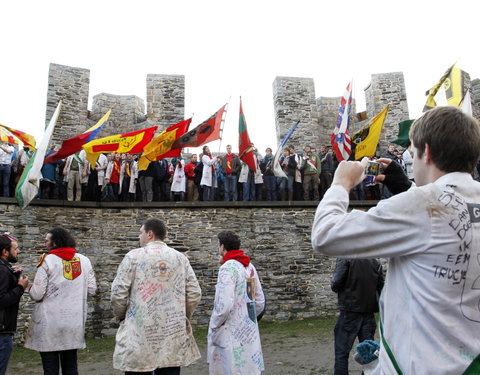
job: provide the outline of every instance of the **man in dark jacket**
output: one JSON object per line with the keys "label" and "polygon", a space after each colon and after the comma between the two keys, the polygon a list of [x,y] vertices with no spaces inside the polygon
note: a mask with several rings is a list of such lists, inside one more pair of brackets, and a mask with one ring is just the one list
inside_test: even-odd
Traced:
{"label": "man in dark jacket", "polygon": [[348,375],[348,360],[350,351],[357,336],[360,342],[374,339],[376,323],[374,313],[378,311],[377,296],[383,287],[384,279],[380,264],[376,259],[337,259],[335,269],[331,283],[332,290],[338,294],[338,303],[340,314],[334,330],[335,342],[335,356],[334,375]]}
{"label": "man in dark jacket", "polygon": [[0,375],[5,375],[8,363],[13,347],[13,335],[16,330],[18,312],[20,299],[28,285],[28,278],[25,276],[20,276],[21,271],[16,270],[10,263],[16,263],[18,259],[17,257],[19,252],[17,240],[8,234],[1,234],[0,237]]}

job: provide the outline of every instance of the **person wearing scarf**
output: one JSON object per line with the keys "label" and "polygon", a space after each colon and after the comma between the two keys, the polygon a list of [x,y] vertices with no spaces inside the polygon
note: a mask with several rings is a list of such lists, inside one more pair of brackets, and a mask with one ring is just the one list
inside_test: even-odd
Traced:
{"label": "person wearing scarf", "polygon": [[265,307],[265,299],[257,272],[250,259],[240,248],[241,242],[237,234],[230,231],[225,231],[218,234],[219,244],[220,267],[216,287],[214,306],[210,320],[208,332],[208,349],[207,360],[209,364],[209,375],[243,374],[248,375],[260,374],[264,369],[264,365],[257,318],[263,311]]}
{"label": "person wearing scarf", "polygon": [[214,189],[217,188],[217,180],[215,170],[217,159],[212,157],[212,155],[208,146],[203,146],[203,152],[202,161],[203,165],[202,178],[200,184],[203,190],[203,201],[214,201]]}
{"label": "person wearing scarf", "polygon": [[96,291],[96,282],[92,267],[89,259],[76,251],[74,238],[64,228],[54,228],[47,233],[45,240],[45,246],[48,253],[42,255],[37,265],[37,270],[32,287],[29,292],[31,298],[36,302],[26,336],[25,347],[40,352],[44,374],[49,375],[58,375],[61,363],[62,375],[78,375],[77,362],[77,349],[85,349],[85,324],[87,313],[87,296],[93,296]]}

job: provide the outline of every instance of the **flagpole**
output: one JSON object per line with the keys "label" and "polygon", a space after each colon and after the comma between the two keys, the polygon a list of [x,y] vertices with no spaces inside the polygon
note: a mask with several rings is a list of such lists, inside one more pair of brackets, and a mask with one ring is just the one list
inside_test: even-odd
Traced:
{"label": "flagpole", "polygon": [[220,131],[220,140],[219,144],[218,153],[220,153],[222,141],[223,139],[223,130],[226,117],[226,115],[231,97],[232,96],[230,96],[225,106],[223,116],[222,114],[222,119]]}

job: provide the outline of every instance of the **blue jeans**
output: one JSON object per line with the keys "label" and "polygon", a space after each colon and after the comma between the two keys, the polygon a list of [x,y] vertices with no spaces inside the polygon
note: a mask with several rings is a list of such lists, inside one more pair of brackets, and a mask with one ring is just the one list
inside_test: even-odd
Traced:
{"label": "blue jeans", "polygon": [[349,354],[353,346],[355,340],[358,336],[359,343],[365,340],[373,340],[375,332],[376,324],[374,316],[374,313],[365,313],[347,312],[341,311],[334,330],[334,340],[335,356],[334,375],[348,375],[348,362]]}
{"label": "blue jeans", "polygon": [[0,375],[5,375],[7,368],[8,363],[11,353],[13,349],[13,334],[0,333]]}
{"label": "blue jeans", "polygon": [[61,364],[62,375],[78,375],[77,360],[77,352],[76,348],[71,350],[48,352],[40,352],[44,374],[45,375],[59,375],[60,366]]}
{"label": "blue jeans", "polygon": [[231,175],[225,175],[224,184],[224,201],[237,201],[237,175],[233,175],[229,174]]}
{"label": "blue jeans", "polygon": [[247,181],[243,183],[243,201],[255,201],[256,199],[256,193],[254,180],[253,173],[249,173]]}
{"label": "blue jeans", "polygon": [[264,180],[266,191],[266,200],[269,201],[276,201],[277,199],[276,184],[277,186],[277,177],[275,176],[264,176]]}
{"label": "blue jeans", "polygon": [[4,165],[0,165],[0,179],[2,187],[3,197],[8,197],[10,196],[9,191],[9,187],[11,171],[11,165],[7,165],[3,164]]}

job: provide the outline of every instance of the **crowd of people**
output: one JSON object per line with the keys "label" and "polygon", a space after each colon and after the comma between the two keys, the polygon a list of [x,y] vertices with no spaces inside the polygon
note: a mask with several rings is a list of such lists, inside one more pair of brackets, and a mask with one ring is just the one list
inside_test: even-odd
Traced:
{"label": "crowd of people", "polygon": [[[142,374],[159,375],[179,375],[181,366],[186,366],[201,358],[189,321],[201,299],[202,292],[193,268],[184,254],[166,245],[164,241],[167,231],[165,224],[159,219],[147,219],[139,229],[139,248],[129,251],[122,260],[111,286],[111,306],[119,324],[113,358],[113,367],[130,375]],[[22,266],[17,266],[19,250],[18,239],[8,233],[0,234],[0,375],[5,374],[13,346],[13,336],[16,330],[20,299],[26,291],[35,303],[29,323],[24,346],[39,352],[45,375],[69,375],[78,375],[77,350],[85,348],[85,326],[87,315],[87,298],[96,294],[97,287],[95,275],[89,258],[77,252],[75,239],[66,229],[56,226],[45,235],[45,252],[41,257],[31,286]],[[240,237],[230,230],[218,233],[218,256],[220,266],[208,332],[208,359],[211,375],[242,374],[260,374],[264,367],[258,325],[265,308],[265,299],[257,271],[241,247]]]}
{"label": "crowd of people", "polygon": [[[139,170],[138,165],[139,154],[101,154],[93,169],[87,161],[85,151],[81,151],[61,160],[43,165],[38,198],[77,201],[133,202],[186,201],[264,201],[320,200],[331,185],[333,175],[338,165],[338,161],[331,147],[321,146],[318,153],[315,147],[305,146],[301,152],[296,152],[294,145],[284,147],[278,162],[286,177],[275,176],[274,156],[271,148],[266,148],[264,157],[253,147],[256,168],[255,172],[233,152],[231,145],[226,145],[226,152],[214,156],[208,146],[203,146],[202,153],[150,162],[146,170]],[[13,196],[15,187],[32,153],[27,147],[18,150],[11,145],[4,143],[0,145],[0,164],[1,196]],[[365,180],[351,191],[351,200],[377,200],[390,197],[391,193],[381,184]],[[382,156],[396,161],[402,165],[412,179],[412,156],[409,150],[405,150],[401,155],[392,143]],[[52,146],[46,157],[58,150],[58,146]]]}

